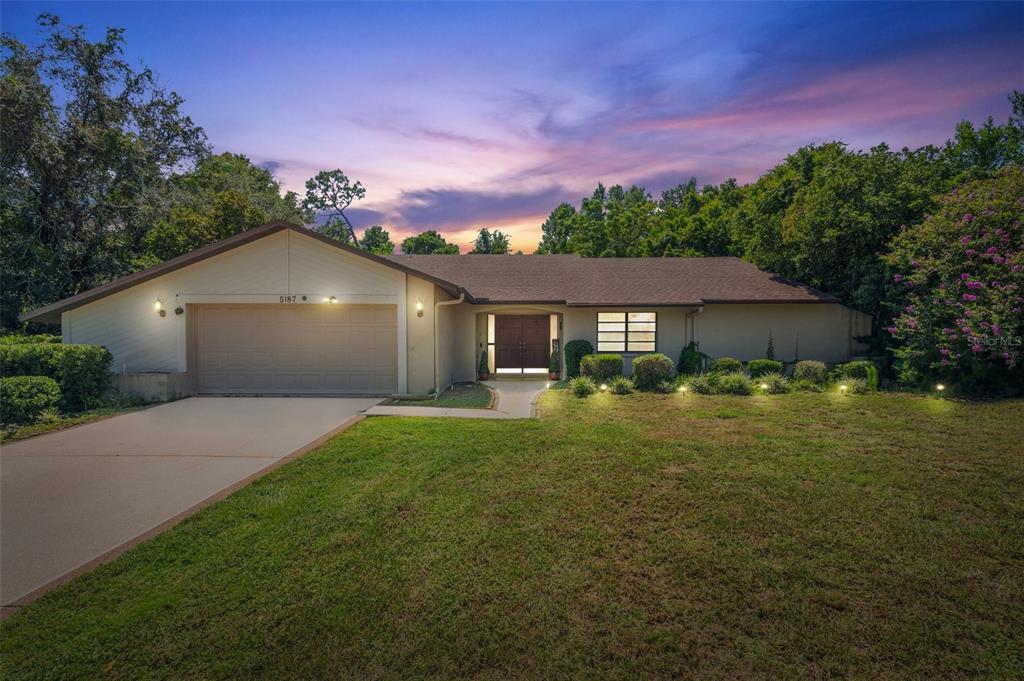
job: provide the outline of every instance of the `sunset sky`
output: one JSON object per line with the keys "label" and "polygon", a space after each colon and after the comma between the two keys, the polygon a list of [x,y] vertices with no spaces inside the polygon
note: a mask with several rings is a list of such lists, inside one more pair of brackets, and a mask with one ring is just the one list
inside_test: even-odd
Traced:
{"label": "sunset sky", "polygon": [[1024,87],[1024,3],[583,4],[75,3],[2,3],[2,28],[27,43],[37,39],[34,17],[44,11],[87,26],[98,39],[105,25],[125,27],[128,60],[154,68],[164,85],[185,97],[187,112],[204,127],[215,150],[243,153],[273,171],[286,188],[302,192],[305,180],[321,169],[340,168],[366,186],[368,196],[350,213],[358,229],[380,222],[390,229],[394,239],[432,227],[464,246],[481,225],[512,232],[514,249],[534,250],[543,218],[562,200],[576,203],[598,183],[641,184],[654,193],[695,176],[702,184],[728,178],[750,181],[803,144],[840,139],[859,149],[884,141],[895,147],[943,143],[960,119],[1008,118],[1007,93]]}

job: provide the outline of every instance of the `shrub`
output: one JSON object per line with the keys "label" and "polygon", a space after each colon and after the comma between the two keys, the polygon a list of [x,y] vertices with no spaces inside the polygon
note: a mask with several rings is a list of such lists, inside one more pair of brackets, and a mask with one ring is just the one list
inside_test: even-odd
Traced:
{"label": "shrub", "polygon": [[636,357],[632,363],[633,382],[638,390],[656,390],[660,383],[670,381],[674,373],[674,366],[670,358],[660,353],[652,353]]}
{"label": "shrub", "polygon": [[61,343],[62,339],[60,335],[52,334],[34,334],[30,335],[18,334],[10,334],[0,336],[0,344],[7,345],[15,345],[41,343]]}
{"label": "shrub", "polygon": [[780,361],[772,359],[755,359],[747,363],[747,369],[749,374],[753,379],[764,375],[773,373],[778,374],[782,374],[784,370],[784,364]]}
{"label": "shrub", "polygon": [[480,359],[478,365],[478,373],[483,374],[489,374],[489,366],[488,362],[487,351],[486,350],[481,353]]}
{"label": "shrub", "polygon": [[564,347],[566,378],[572,378],[580,375],[580,362],[583,357],[594,352],[593,347],[589,341],[583,340],[574,340],[566,343]]}
{"label": "shrub", "polygon": [[580,376],[573,379],[569,382],[569,386],[576,397],[581,398],[587,397],[596,391],[596,387],[594,383],[589,377]]}
{"label": "shrub", "polygon": [[803,360],[796,363],[793,372],[793,379],[796,381],[803,381],[818,384],[822,384],[826,382],[828,377],[828,371],[826,365],[822,362],[814,360]]}
{"label": "shrub", "polygon": [[708,395],[716,393],[718,376],[717,374],[701,374],[688,378],[684,383],[690,391],[697,394]]}
{"label": "shrub", "polygon": [[716,390],[716,394],[746,395],[751,395],[754,391],[754,386],[752,381],[745,374],[738,372],[732,372],[720,376],[717,382]]}
{"label": "shrub", "polygon": [[0,344],[0,374],[7,376],[46,376],[53,379],[58,383],[61,393],[61,408],[67,411],[80,411],[96,405],[102,396],[111,386],[110,366],[112,358],[109,352],[103,347],[91,345],[44,343],[28,343],[9,345]]}
{"label": "shrub", "polygon": [[664,394],[675,392],[676,388],[674,382],[670,381],[661,381],[653,387],[652,392]]}
{"label": "shrub", "polygon": [[870,392],[870,389],[867,383],[864,379],[856,377],[849,377],[844,379],[837,385],[837,389],[848,394],[864,394]]}
{"label": "shrub", "polygon": [[788,393],[790,389],[789,382],[782,373],[776,372],[761,375],[757,380],[759,389],[763,390],[767,394],[781,394]]}
{"label": "shrub", "polygon": [[0,378],[0,422],[7,424],[15,423],[26,424],[34,421],[45,412],[54,410],[61,397],[59,386],[53,379],[42,376],[14,376]]}
{"label": "shrub", "polygon": [[742,373],[743,369],[742,363],[738,360],[730,357],[723,357],[715,359],[711,364],[710,370],[714,372],[727,373]]}
{"label": "shrub", "polygon": [[878,389],[878,371],[876,366],[872,362],[865,360],[858,360],[836,367],[836,375],[838,379],[851,378],[858,378],[864,380],[868,390],[874,391]]}
{"label": "shrub", "polygon": [[791,390],[795,391],[820,393],[825,391],[825,386],[821,383],[805,379],[796,380],[790,381],[789,386]]}
{"label": "shrub", "polygon": [[558,373],[560,370],[560,361],[559,354],[557,350],[552,352],[549,363],[549,373]]}
{"label": "shrub", "polygon": [[623,373],[623,359],[620,354],[588,354],[581,359],[580,366],[580,374],[591,378],[596,382],[605,382]]}
{"label": "shrub", "polygon": [[684,348],[681,353],[678,365],[677,370],[680,375],[694,375],[702,373],[707,369],[709,358],[705,353],[699,351],[698,346],[694,341],[690,341]]}
{"label": "shrub", "polygon": [[634,382],[628,378],[620,376],[613,378],[610,384],[610,390],[613,394],[622,395],[633,393],[634,388]]}

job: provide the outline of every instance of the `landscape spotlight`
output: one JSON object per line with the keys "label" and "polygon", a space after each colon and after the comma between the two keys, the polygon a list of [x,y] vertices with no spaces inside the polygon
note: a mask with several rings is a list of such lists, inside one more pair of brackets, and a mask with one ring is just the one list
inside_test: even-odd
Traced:
{"label": "landscape spotlight", "polygon": [[602,383],[599,387],[600,390],[603,391],[607,390],[607,385]]}
{"label": "landscape spotlight", "polygon": [[936,391],[941,392],[945,390],[945,385],[943,384],[937,384],[935,387]]}
{"label": "landscape spotlight", "polygon": [[847,386],[846,384],[842,384],[839,386],[841,393],[845,393],[847,390]]}
{"label": "landscape spotlight", "polygon": [[762,383],[758,386],[763,390],[767,390],[769,386],[768,385],[767,383]]}
{"label": "landscape spotlight", "polygon": [[685,393],[687,390],[687,386],[683,385],[681,385],[680,387],[679,385],[678,391],[681,392]]}

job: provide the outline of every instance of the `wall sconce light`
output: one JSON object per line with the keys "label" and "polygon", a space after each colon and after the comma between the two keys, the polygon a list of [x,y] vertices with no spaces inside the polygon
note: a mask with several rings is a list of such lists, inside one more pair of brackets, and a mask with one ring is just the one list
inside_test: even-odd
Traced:
{"label": "wall sconce light", "polygon": [[423,311],[424,307],[421,298],[418,298],[415,306],[417,317],[423,317]]}
{"label": "wall sconce light", "polygon": [[154,307],[154,311],[161,317],[166,317],[166,311],[164,308],[162,300],[158,296],[154,301],[153,305]]}
{"label": "wall sconce light", "polygon": [[184,308],[181,306],[177,306],[174,311],[176,315],[180,315],[184,313]]}

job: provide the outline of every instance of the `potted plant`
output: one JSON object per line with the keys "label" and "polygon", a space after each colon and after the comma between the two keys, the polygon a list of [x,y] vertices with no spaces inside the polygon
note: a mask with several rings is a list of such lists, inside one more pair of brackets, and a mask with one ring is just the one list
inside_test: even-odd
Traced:
{"label": "potted plant", "polygon": [[478,380],[488,380],[489,376],[489,370],[487,358],[487,352],[485,349],[481,354],[478,369]]}
{"label": "potted plant", "polygon": [[560,362],[558,350],[552,352],[549,365],[549,380],[559,380],[560,376]]}

